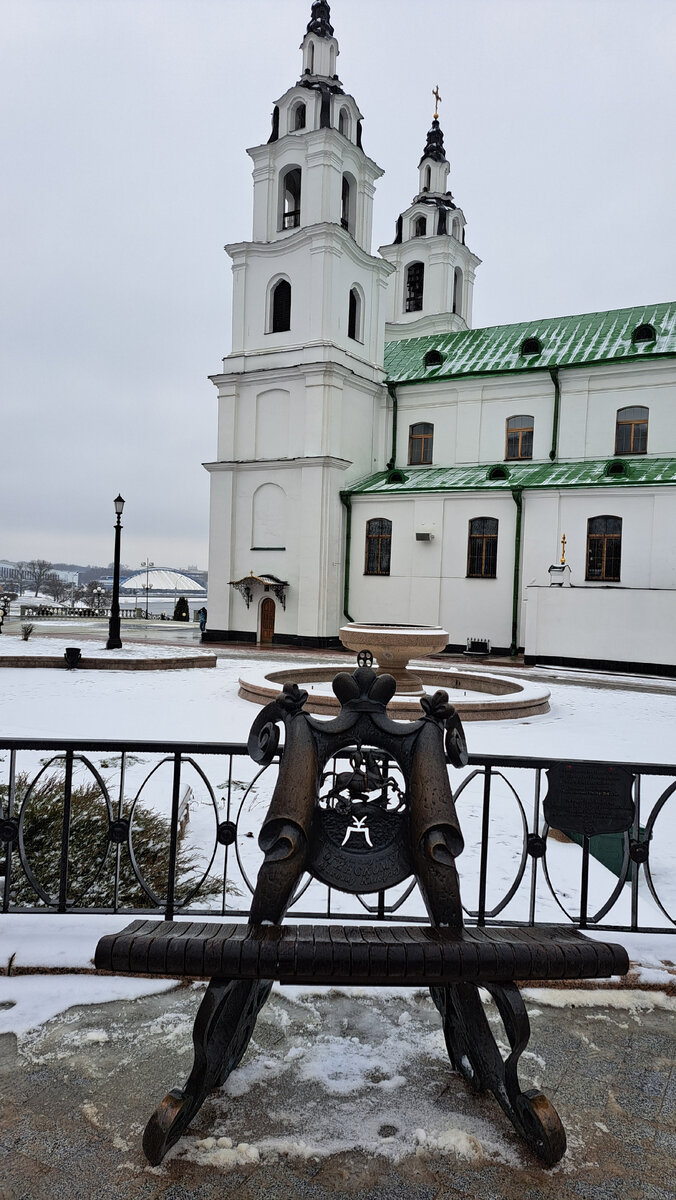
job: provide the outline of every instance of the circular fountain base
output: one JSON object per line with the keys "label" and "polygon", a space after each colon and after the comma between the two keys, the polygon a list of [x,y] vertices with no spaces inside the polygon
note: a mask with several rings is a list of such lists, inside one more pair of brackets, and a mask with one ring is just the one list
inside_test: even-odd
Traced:
{"label": "circular fountain base", "polygon": [[[546,686],[491,674],[415,664],[414,673],[420,680],[423,691],[430,694],[444,688],[463,721],[480,721],[524,718],[548,712],[550,692]],[[295,683],[309,692],[305,710],[320,715],[337,716],[340,706],[331,688],[331,682],[337,672],[351,669],[342,664],[324,664],[320,666],[248,673],[239,679],[239,696],[262,706],[277,698],[285,682]],[[393,719],[416,720],[422,715],[419,694],[396,693],[388,705],[388,713]]]}

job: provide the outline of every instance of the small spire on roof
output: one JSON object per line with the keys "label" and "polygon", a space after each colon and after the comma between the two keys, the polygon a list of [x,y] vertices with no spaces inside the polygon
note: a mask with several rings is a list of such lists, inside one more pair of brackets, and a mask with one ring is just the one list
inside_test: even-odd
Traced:
{"label": "small spire on roof", "polygon": [[444,146],[443,133],[440,127],[436,112],[432,124],[432,125],[427,135],[427,139],[420,162],[427,158],[437,162],[442,162],[447,161]]}
{"label": "small spire on roof", "polygon": [[330,20],[330,8],[327,0],[315,0],[312,4],[310,21],[307,26],[306,33],[313,33],[317,36],[323,38],[329,38],[333,36],[334,30]]}

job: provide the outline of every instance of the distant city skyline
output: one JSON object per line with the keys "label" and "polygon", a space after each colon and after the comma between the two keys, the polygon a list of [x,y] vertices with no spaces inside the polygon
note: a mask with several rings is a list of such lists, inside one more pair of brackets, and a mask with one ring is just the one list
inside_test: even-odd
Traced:
{"label": "distant city skyline", "polygon": [[[0,393],[2,397],[1,550],[6,557],[108,562],[113,554],[114,496],[125,496],[121,555],[133,568],[149,558],[163,564],[207,561],[208,483],[201,463],[216,458],[216,393],[206,376],[217,373],[230,345],[230,266],[222,245],[251,237],[251,164],[244,149],[268,140],[272,104],[300,75],[299,45],[309,17],[310,0],[258,0],[116,0],[115,4],[83,4],[78,0],[4,0],[0,68],[2,178],[0,200],[4,229]],[[417,191],[417,166],[433,111],[432,90],[438,83],[451,189],[467,217],[467,242],[481,259],[474,295],[475,326],[672,300],[676,270],[676,236],[671,209],[676,182],[668,116],[676,108],[676,74],[673,70],[676,6],[668,0],[594,0],[450,0],[434,7],[405,0],[334,0],[330,11],[340,45],[339,76],[364,113],[364,148],[386,171],[376,190],[373,248],[392,239],[395,219]]]}

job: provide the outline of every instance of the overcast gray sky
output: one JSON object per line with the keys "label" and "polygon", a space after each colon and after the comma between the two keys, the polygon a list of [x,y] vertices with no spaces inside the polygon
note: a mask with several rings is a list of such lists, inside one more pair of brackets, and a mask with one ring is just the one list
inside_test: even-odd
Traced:
{"label": "overcast gray sky", "polygon": [[[311,0],[0,0],[0,557],[106,562],[112,557],[113,499],[120,489],[125,498],[123,559],[133,567],[148,555],[158,565],[207,565],[208,479],[200,463],[215,458],[216,392],[206,377],[218,371],[230,344],[230,268],[223,244],[251,237],[251,165],[244,148],[267,141],[272,104],[300,75],[299,45],[309,17]],[[483,261],[475,285],[474,326],[676,299],[675,0],[374,0],[334,0],[330,11],[340,45],[339,75],[364,112],[364,148],[386,171],[376,193],[374,247],[392,240],[395,218],[417,191],[417,166],[433,110],[430,90],[438,83],[452,190],[468,221],[467,242]]]}

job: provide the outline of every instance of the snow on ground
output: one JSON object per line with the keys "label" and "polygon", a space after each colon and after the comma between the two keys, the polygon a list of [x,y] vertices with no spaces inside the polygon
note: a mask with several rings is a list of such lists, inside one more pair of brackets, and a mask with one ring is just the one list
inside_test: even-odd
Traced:
{"label": "snow on ground", "polygon": [[22,1034],[45,1023],[74,1005],[97,1004],[113,1000],[134,999],[140,996],[167,991],[176,986],[176,980],[138,979],[119,977],[68,975],[24,975],[7,978],[0,976],[0,1035],[7,1032]]}
{"label": "snow on ground", "polygon": [[[106,649],[106,636],[99,641],[94,638],[78,639],[78,628],[73,628],[72,632],[61,637],[47,636],[32,636],[26,641],[21,636],[7,635],[0,636],[0,667],[3,657],[47,657],[51,659],[63,659],[64,652],[67,647],[79,645],[84,658],[99,657],[128,660],[144,658],[178,658],[197,655],[213,656],[198,646],[183,646],[127,642],[120,650],[110,651]],[[100,623],[92,621],[90,625],[100,631]],[[40,622],[44,625],[50,622]]]}

